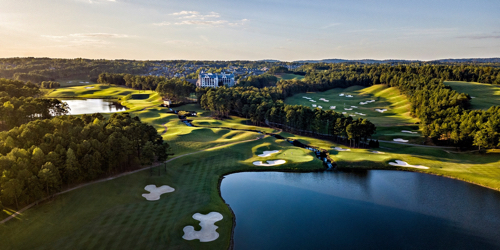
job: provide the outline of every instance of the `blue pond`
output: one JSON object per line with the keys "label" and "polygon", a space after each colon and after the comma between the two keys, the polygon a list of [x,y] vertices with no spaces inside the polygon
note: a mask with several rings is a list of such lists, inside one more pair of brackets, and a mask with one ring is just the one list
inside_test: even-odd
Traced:
{"label": "blue pond", "polygon": [[221,195],[236,214],[236,225],[234,233],[234,246],[236,250],[247,249],[500,249],[500,192],[491,190],[467,183],[442,177],[410,172],[372,170],[359,172],[288,173],[275,172],[239,173],[226,176],[221,184]]}

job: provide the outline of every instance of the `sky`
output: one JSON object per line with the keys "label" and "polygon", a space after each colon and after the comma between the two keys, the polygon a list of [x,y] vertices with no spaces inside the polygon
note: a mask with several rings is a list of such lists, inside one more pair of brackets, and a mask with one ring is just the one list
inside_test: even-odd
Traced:
{"label": "sky", "polygon": [[341,58],[346,59],[396,59],[427,60],[451,58],[479,58],[500,57],[500,0],[477,0],[473,1],[455,0],[347,0],[343,1],[331,0],[165,0],[0,0],[0,57],[29,57],[117,59],[158,60],[184,59],[189,60],[250,60],[273,59],[287,61]]}

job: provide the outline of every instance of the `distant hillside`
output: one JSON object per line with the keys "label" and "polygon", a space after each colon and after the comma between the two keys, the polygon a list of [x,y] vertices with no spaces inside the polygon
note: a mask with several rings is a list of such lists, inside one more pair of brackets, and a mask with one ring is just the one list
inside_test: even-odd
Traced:
{"label": "distant hillside", "polygon": [[358,60],[336,59],[311,60],[307,60],[293,61],[299,63],[362,63],[366,64],[383,63],[412,63],[417,62],[440,63],[500,63],[500,58],[466,58],[462,59],[441,59],[428,61],[412,60],[387,59],[385,60],[363,59]]}

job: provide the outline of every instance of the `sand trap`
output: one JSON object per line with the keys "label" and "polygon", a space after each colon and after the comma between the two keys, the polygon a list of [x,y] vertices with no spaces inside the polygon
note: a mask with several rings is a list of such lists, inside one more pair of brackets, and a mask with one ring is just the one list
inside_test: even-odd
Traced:
{"label": "sand trap", "polygon": [[329,100],[322,100],[325,102],[329,102]]}
{"label": "sand trap", "polygon": [[356,106],[351,106],[351,108],[359,108]]}
{"label": "sand trap", "polygon": [[196,220],[200,221],[199,225],[201,226],[201,231],[195,231],[193,226],[188,226],[184,227],[183,231],[184,231],[183,239],[187,240],[191,240],[198,239],[202,242],[208,242],[216,240],[219,236],[219,233],[215,232],[218,227],[219,226],[215,226],[215,222],[219,221],[223,219],[223,217],[220,213],[216,212],[212,212],[206,215],[198,213],[194,214],[192,217]]}
{"label": "sand trap", "polygon": [[471,95],[472,100],[474,98],[477,98],[472,96]]}
{"label": "sand trap", "polygon": [[351,111],[353,109],[351,108],[343,108],[347,111]]}
{"label": "sand trap", "polygon": [[312,102],[317,102],[314,100],[309,100]]}
{"label": "sand trap", "polygon": [[317,105],[316,104],[312,104],[312,107],[317,107]]}
{"label": "sand trap", "polygon": [[85,87],[85,89],[90,89],[95,88],[93,86],[91,87]]}
{"label": "sand trap", "polygon": [[309,99],[309,97],[304,96],[301,98]]}
{"label": "sand trap", "polygon": [[259,166],[273,166],[280,165],[286,163],[286,161],[284,160],[277,160],[273,161],[267,161],[267,163],[263,163],[262,161],[257,161],[253,162],[254,165]]}
{"label": "sand trap", "polygon": [[352,117],[357,116],[353,114],[352,114],[348,115]]}
{"label": "sand trap", "polygon": [[403,130],[400,132],[414,134],[418,134],[418,132],[414,132],[406,130]]}
{"label": "sand trap", "polygon": [[276,153],[280,152],[280,150],[274,150],[272,151],[265,151],[261,154],[257,155],[260,157],[266,157]]}
{"label": "sand trap", "polygon": [[347,112],[342,112],[342,114],[347,114]]}
{"label": "sand trap", "polygon": [[160,187],[156,187],[156,185],[148,185],[143,189],[150,192],[149,194],[142,194],[143,197],[150,201],[152,201],[159,200],[161,194],[168,193],[175,191],[175,189],[169,186],[165,185],[164,185]]}
{"label": "sand trap", "polygon": [[363,116],[366,116],[366,114],[355,112],[355,114]]}
{"label": "sand trap", "polygon": [[396,166],[412,168],[425,169],[429,169],[429,167],[418,165],[411,165],[406,162],[398,160],[394,161],[396,162],[389,162],[389,165]]}
{"label": "sand trap", "polygon": [[368,103],[364,102],[361,102],[358,104],[362,105],[366,105]]}
{"label": "sand trap", "polygon": [[330,106],[330,109],[336,109],[336,106]]}
{"label": "sand trap", "polygon": [[397,139],[393,139],[393,141],[400,142],[407,142],[409,141],[404,139],[398,138]]}
{"label": "sand trap", "polygon": [[342,94],[339,94],[339,96],[344,96],[343,92]]}
{"label": "sand trap", "polygon": [[335,150],[340,151],[350,151],[350,149],[346,149],[338,147],[334,147]]}
{"label": "sand trap", "polygon": [[382,113],[383,113],[388,110],[386,109],[375,109],[375,111]]}
{"label": "sand trap", "polygon": [[320,109],[324,108],[322,106],[318,106],[319,110]]}
{"label": "sand trap", "polygon": [[352,95],[347,95],[346,97],[350,98],[354,97]]}
{"label": "sand trap", "polygon": [[371,151],[371,153],[380,154],[384,154],[384,152],[376,151]]}

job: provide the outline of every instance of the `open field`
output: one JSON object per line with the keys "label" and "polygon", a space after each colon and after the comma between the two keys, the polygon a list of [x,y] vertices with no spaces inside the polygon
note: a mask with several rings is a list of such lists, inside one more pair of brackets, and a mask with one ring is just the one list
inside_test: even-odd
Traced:
{"label": "open field", "polygon": [[90,84],[92,85],[80,86],[76,86],[64,88],[60,88],[53,91],[47,94],[47,97],[54,98],[91,98],[114,99],[120,99],[125,97],[130,94],[149,94],[152,96],[156,95],[159,100],[159,96],[154,91],[142,90],[136,90],[129,88],[103,84]]}
{"label": "open field", "polygon": [[[419,120],[410,116],[410,104],[404,96],[399,94],[398,89],[385,85],[376,85],[366,88],[359,86],[354,86],[347,88],[337,88],[322,92],[299,94],[290,97],[285,100],[285,104],[298,105],[304,105],[313,108],[313,104],[318,106],[322,106],[324,110],[329,110],[331,106],[335,106],[335,111],[341,113],[346,111],[346,115],[353,115],[353,119],[360,118],[368,119],[377,126],[377,133],[372,138],[387,140],[391,140],[394,138],[402,138],[410,140],[413,143],[423,143],[423,138],[418,134],[401,133],[402,130],[418,131],[418,125],[414,125]],[[369,103],[363,105],[359,103],[372,100],[376,101]],[[302,97],[309,97],[317,102],[312,102]],[[382,113],[376,111],[376,109],[388,109]],[[321,97],[330,102],[319,100]],[[345,97],[352,94],[352,97]],[[357,114],[355,113],[360,113],[365,115]]]}
{"label": "open field", "polygon": [[305,76],[299,75],[288,73],[278,73],[280,74],[275,74],[276,77],[278,77],[278,80],[302,80],[306,77]]}
{"label": "open field", "polygon": [[[234,217],[219,195],[218,188],[219,177],[235,171],[298,169],[306,171],[318,169],[322,165],[309,151],[292,146],[283,140],[267,137],[267,138],[200,153],[192,156],[177,159],[168,164],[167,170],[159,168],[154,169],[152,177],[148,170],[106,182],[100,183],[64,194],[42,205],[36,206],[26,211],[23,215],[0,226],[0,233],[2,237],[0,244],[1,249],[139,249],[228,249]],[[198,222],[191,217],[195,212],[206,213],[216,211],[223,215],[223,220],[216,223],[220,237],[213,242],[201,243],[197,240],[187,241],[182,239],[184,226],[193,225],[196,231],[200,229]],[[140,194],[145,193],[144,187],[150,184],[172,186],[176,191],[161,196],[161,200],[153,202],[145,200]],[[288,163],[273,167],[259,167],[252,164],[254,160],[283,159]],[[255,156],[265,150],[282,150],[278,154],[264,158]],[[161,176],[157,176],[158,169],[162,171]]]}
{"label": "open field", "polygon": [[444,84],[452,87],[452,89],[457,91],[461,93],[465,93],[469,94],[473,98],[471,99],[472,109],[481,109],[486,110],[492,106],[500,106],[500,86],[496,86],[496,85],[471,82],[449,81],[445,81]]}

